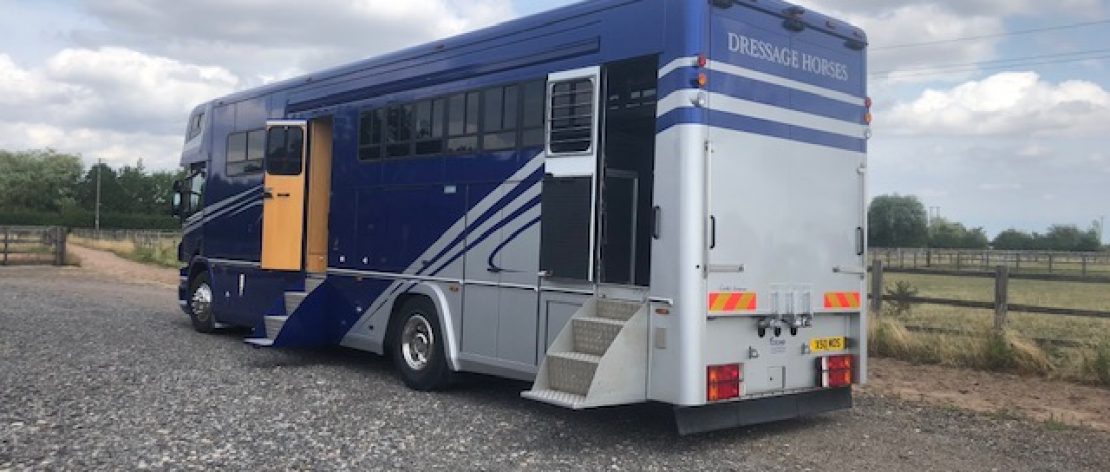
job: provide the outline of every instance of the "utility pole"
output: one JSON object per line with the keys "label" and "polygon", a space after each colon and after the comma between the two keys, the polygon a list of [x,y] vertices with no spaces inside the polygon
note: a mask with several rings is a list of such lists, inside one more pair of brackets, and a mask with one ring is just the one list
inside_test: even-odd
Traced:
{"label": "utility pole", "polygon": [[1099,238],[1100,244],[1105,244],[1105,238],[1104,240],[1105,230],[1105,220],[1106,216],[1102,214],[1099,218]]}
{"label": "utility pole", "polygon": [[100,229],[100,218],[101,196],[101,177],[102,159],[98,158],[97,162],[96,183],[96,191],[95,214],[95,229],[98,233]]}

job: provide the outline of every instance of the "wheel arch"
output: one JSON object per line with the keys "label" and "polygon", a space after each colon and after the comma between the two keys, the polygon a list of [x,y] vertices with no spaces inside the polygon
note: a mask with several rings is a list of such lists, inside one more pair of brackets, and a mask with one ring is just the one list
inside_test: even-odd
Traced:
{"label": "wheel arch", "polygon": [[444,340],[445,357],[451,370],[456,371],[460,370],[458,357],[459,351],[456,329],[458,321],[451,307],[444,289],[441,285],[427,282],[420,282],[411,287],[403,293],[396,296],[392,302],[383,348],[384,352],[389,352],[391,343],[395,342],[396,326],[401,314],[402,307],[409,301],[416,298],[428,299],[435,308]]}

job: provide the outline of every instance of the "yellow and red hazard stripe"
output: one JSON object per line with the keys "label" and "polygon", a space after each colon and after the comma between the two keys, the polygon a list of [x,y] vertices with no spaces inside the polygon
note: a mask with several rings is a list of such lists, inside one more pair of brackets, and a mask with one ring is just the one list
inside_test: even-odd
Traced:
{"label": "yellow and red hazard stripe", "polygon": [[748,312],[757,310],[757,294],[754,292],[710,292],[708,302],[708,311],[711,313],[725,313]]}
{"label": "yellow and red hazard stripe", "polygon": [[857,309],[861,307],[861,296],[860,292],[827,292],[824,296],[824,308],[829,309]]}

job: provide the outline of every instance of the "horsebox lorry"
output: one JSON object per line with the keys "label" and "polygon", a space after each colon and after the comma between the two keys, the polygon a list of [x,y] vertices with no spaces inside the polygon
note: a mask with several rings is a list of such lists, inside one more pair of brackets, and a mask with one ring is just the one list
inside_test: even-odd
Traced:
{"label": "horsebox lorry", "polygon": [[852,406],[851,385],[866,381],[865,202],[870,106],[866,93],[866,35],[849,24],[776,0],[601,0],[585,2],[424,45],[219,98],[197,107],[190,117],[181,163],[187,176],[175,185],[175,212],[182,220],[180,304],[201,333],[232,325],[253,328],[246,342],[269,349],[339,345],[391,356],[402,380],[417,391],[443,388],[460,371],[533,381],[522,397],[575,410],[650,401],[673,405],[679,432],[692,433],[814,414]]}

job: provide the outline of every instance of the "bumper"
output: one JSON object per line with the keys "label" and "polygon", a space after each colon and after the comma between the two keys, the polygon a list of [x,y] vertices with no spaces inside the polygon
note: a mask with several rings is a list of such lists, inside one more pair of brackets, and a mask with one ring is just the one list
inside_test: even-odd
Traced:
{"label": "bumper", "polygon": [[772,397],[695,407],[675,407],[676,424],[679,434],[688,435],[808,416],[852,407],[852,394],[851,387]]}

